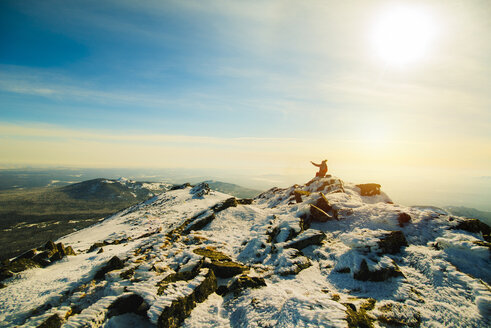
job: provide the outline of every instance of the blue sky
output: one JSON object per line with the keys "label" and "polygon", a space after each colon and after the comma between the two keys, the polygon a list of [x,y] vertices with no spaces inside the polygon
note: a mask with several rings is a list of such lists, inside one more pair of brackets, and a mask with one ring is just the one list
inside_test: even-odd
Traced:
{"label": "blue sky", "polygon": [[[22,1],[3,0],[0,6],[0,167],[29,165],[95,167],[178,167],[223,170],[232,168],[242,173],[308,177],[313,173],[308,160],[329,158],[331,168],[347,179],[383,180],[390,187],[413,181],[423,174],[446,182],[457,173],[461,177],[491,176],[491,44],[490,1],[480,1],[296,1]],[[425,45],[424,56],[412,62],[394,66],[390,58],[377,56],[383,49],[374,49],[374,27],[387,16],[393,16],[397,6],[407,12],[426,12],[430,22],[426,30],[419,31],[422,22],[409,21],[408,31],[421,39],[432,30],[435,36]],[[491,193],[488,182],[485,193]]]}

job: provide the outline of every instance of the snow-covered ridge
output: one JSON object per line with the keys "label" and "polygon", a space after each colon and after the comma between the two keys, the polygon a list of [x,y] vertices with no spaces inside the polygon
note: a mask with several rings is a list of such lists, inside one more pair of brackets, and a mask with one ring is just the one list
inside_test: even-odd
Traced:
{"label": "snow-covered ridge", "polygon": [[491,310],[489,227],[478,222],[445,214],[428,208],[411,208],[395,204],[374,185],[353,185],[331,176],[283,189],[274,188],[251,200],[241,200],[209,189],[206,184],[174,188],[145,202],[127,209],[93,226],[66,236],[56,242],[73,248],[77,256],[64,256],[41,267],[21,271],[3,281],[4,288],[0,289],[0,327],[37,327],[46,322],[59,327],[254,327],[385,327],[404,326],[415,327],[488,327]]}

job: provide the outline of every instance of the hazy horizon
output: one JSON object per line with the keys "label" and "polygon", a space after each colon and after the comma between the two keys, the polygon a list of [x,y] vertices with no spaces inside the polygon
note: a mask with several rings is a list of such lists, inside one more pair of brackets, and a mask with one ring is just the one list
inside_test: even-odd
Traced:
{"label": "hazy horizon", "polygon": [[397,1],[379,0],[357,1],[208,1],[145,1],[113,0],[85,2],[5,0],[0,3],[0,167],[44,167],[141,168],[148,170],[184,170],[191,177],[198,172],[247,187],[304,183],[314,175],[315,169],[309,162],[327,159],[331,173],[349,182],[378,182],[393,199],[404,204],[462,205],[491,210],[491,103],[491,32],[491,1]]}

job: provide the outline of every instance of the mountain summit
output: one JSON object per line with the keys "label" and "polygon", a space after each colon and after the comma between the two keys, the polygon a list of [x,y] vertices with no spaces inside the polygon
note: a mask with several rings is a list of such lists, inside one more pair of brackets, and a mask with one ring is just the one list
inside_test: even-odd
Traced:
{"label": "mountain summit", "polygon": [[454,326],[488,327],[491,314],[491,293],[490,228],[479,221],[444,214],[431,208],[412,208],[394,204],[377,184],[353,185],[331,176],[317,179],[285,189],[273,188],[252,199],[239,199],[213,190],[205,183],[179,186],[118,213],[93,226],[73,233],[4,263],[1,270],[2,286],[0,290],[0,325],[7,327],[331,327],[446,327]]}

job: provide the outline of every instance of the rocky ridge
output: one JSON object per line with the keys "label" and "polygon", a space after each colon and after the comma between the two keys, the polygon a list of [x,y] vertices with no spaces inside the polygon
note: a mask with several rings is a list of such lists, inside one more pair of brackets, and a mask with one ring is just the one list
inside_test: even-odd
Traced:
{"label": "rocky ridge", "polygon": [[489,227],[481,222],[447,215],[427,209],[410,208],[394,204],[377,184],[352,185],[332,176],[283,189],[274,188],[252,199],[238,199],[212,190],[205,184],[178,186],[141,204],[129,208],[91,227],[74,233],[3,263],[0,324],[7,327],[179,327],[391,327],[398,326],[419,327],[459,325],[479,327],[488,325],[491,309]]}

